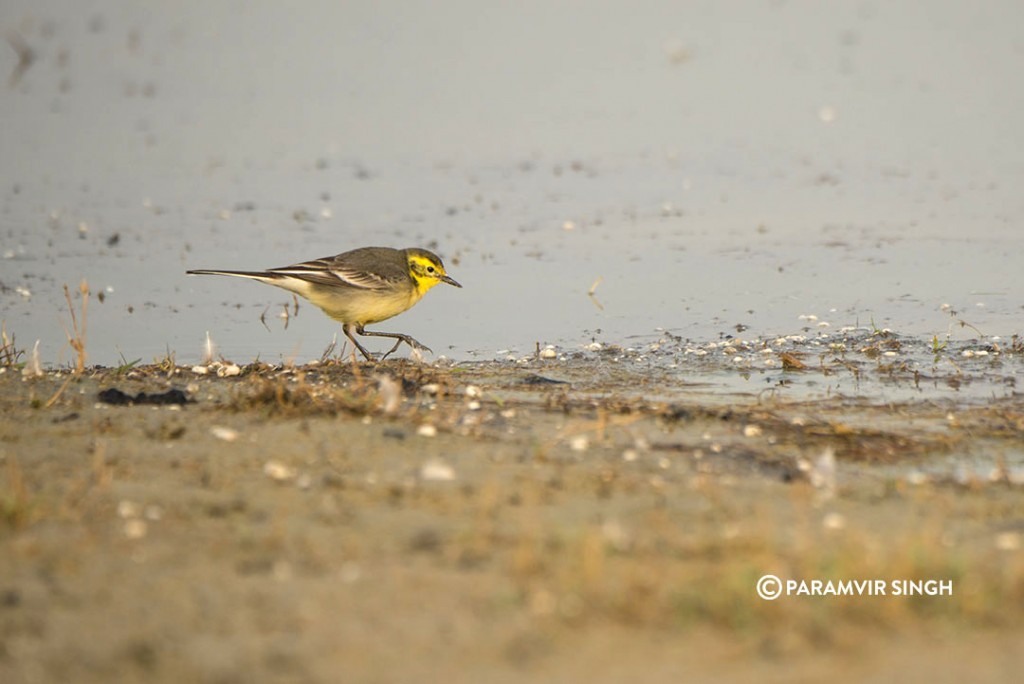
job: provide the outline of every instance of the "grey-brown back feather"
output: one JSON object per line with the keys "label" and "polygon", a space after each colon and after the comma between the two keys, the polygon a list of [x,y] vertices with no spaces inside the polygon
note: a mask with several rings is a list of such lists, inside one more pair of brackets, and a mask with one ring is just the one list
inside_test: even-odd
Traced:
{"label": "grey-brown back feather", "polygon": [[334,287],[351,287],[374,290],[388,289],[392,284],[410,279],[407,257],[409,250],[377,247],[367,247],[356,249],[336,255],[262,271],[247,271],[208,269],[188,270],[188,274],[224,275],[249,278],[270,282],[291,278],[302,280],[313,284]]}
{"label": "grey-brown back feather", "polygon": [[272,269],[268,272],[284,276],[295,277],[322,284],[344,284],[369,289],[388,289],[391,284],[410,279],[406,250],[376,247],[360,248],[336,255],[312,260],[289,266]]}

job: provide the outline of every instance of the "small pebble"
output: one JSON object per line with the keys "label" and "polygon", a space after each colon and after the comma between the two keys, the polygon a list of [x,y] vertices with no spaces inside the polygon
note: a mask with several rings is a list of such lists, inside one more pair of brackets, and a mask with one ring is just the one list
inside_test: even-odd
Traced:
{"label": "small pebble", "polygon": [[233,428],[222,426],[214,426],[210,428],[210,433],[215,437],[221,440],[229,442],[236,441],[239,436],[239,432]]}
{"label": "small pebble", "polygon": [[1021,549],[1021,535],[1013,531],[1007,531],[996,534],[995,543],[996,548],[1002,551],[1015,551]]}
{"label": "small pebble", "polygon": [[295,478],[298,472],[293,468],[277,461],[268,461],[264,466],[263,471],[265,475],[276,481],[281,482],[287,481]]}
{"label": "small pebble", "polygon": [[846,521],[844,516],[835,512],[831,512],[824,517],[822,523],[825,529],[837,531],[844,529],[846,525]]}
{"label": "small pebble", "polygon": [[586,436],[580,435],[570,439],[570,447],[573,451],[582,452],[587,450],[589,446],[589,442]]}
{"label": "small pebble", "polygon": [[417,435],[425,437],[433,437],[437,435],[437,429],[435,425],[429,424],[422,424],[417,429]]}
{"label": "small pebble", "polygon": [[136,518],[139,517],[141,509],[138,504],[129,500],[123,500],[118,503],[117,512],[118,516],[124,519]]}
{"label": "small pebble", "polygon": [[423,464],[420,471],[420,476],[423,481],[453,481],[456,477],[454,469],[448,464],[439,460],[431,460]]}
{"label": "small pebble", "polygon": [[907,483],[916,486],[922,485],[928,482],[928,476],[924,473],[920,471],[915,471],[908,474],[906,478]]}
{"label": "small pebble", "polygon": [[130,519],[125,522],[123,529],[125,536],[130,539],[140,539],[146,536],[148,528],[147,524],[144,520],[136,519]]}

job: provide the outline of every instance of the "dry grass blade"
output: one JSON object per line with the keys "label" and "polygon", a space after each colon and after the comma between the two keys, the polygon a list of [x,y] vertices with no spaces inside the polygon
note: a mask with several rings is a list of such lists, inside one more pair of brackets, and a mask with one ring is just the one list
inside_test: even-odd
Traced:
{"label": "dry grass blade", "polygon": [[87,282],[84,278],[80,283],[79,291],[82,298],[81,307],[81,328],[79,325],[71,298],[68,286],[64,284],[64,292],[71,318],[73,335],[64,327],[70,346],[76,351],[76,363],[75,370],[76,374],[80,374],[85,370],[86,350],[86,339],[87,305],[90,292]]}
{"label": "dry grass blade", "polygon": [[591,286],[588,291],[588,296],[592,302],[598,309],[603,311],[604,307],[599,300],[595,297],[596,290],[603,280],[603,277],[598,277]]}
{"label": "dry grass blade", "polygon": [[24,526],[28,521],[30,509],[28,491],[22,473],[19,461],[14,456],[7,460],[7,482],[6,491],[0,490],[0,519],[11,527],[16,529]]}
{"label": "dry grass blade", "polygon": [[9,367],[14,366],[19,363],[20,359],[24,354],[24,351],[16,348],[14,334],[8,336],[5,324],[0,324],[0,367]]}
{"label": "dry grass blade", "polygon": [[51,408],[57,402],[72,380],[74,376],[69,376],[53,395],[50,398],[44,405],[45,408]]}

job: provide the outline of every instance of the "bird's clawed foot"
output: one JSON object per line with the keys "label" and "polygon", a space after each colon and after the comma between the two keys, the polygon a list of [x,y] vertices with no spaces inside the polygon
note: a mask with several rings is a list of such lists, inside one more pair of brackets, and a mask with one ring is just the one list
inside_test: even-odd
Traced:
{"label": "bird's clawed foot", "polygon": [[397,340],[394,346],[380,357],[379,361],[384,361],[390,355],[396,351],[402,343],[408,344],[417,358],[421,356],[422,352],[433,353],[430,348],[407,335],[401,335]]}

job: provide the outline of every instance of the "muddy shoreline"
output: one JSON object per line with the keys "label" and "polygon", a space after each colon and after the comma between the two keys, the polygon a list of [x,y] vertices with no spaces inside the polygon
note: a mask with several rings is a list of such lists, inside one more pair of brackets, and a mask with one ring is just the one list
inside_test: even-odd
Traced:
{"label": "muddy shoreline", "polygon": [[[214,363],[201,369],[170,364],[63,371],[26,379],[13,365],[0,374],[3,398],[0,554],[0,673],[5,681],[380,681],[442,676],[453,681],[616,679],[642,672],[647,681],[674,681],[685,674],[733,680],[816,678],[841,666],[846,681],[926,661],[937,681],[1008,679],[1022,661],[1014,645],[1024,633],[1024,519],[1021,514],[1024,397],[1014,394],[986,402],[939,399],[887,402],[835,395],[818,399],[709,391],[697,376],[688,383],[665,382],[599,355],[502,362],[356,365],[337,360],[298,367]],[[794,579],[950,581],[953,595],[757,597],[755,584],[765,574]],[[125,403],[169,396],[170,404]]]}

